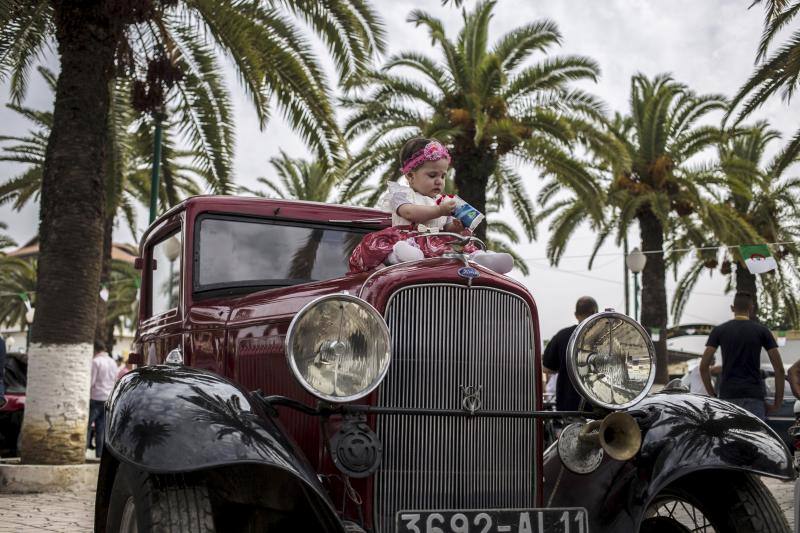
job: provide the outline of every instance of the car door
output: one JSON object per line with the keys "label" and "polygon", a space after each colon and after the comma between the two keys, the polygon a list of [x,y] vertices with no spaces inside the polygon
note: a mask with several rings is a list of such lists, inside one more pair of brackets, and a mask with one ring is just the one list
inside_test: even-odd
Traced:
{"label": "car door", "polygon": [[143,306],[139,330],[142,363],[146,365],[163,364],[169,352],[175,349],[184,350],[183,321],[184,310],[181,278],[184,270],[183,237],[180,219],[176,223],[166,225],[150,238],[144,252],[141,305]]}

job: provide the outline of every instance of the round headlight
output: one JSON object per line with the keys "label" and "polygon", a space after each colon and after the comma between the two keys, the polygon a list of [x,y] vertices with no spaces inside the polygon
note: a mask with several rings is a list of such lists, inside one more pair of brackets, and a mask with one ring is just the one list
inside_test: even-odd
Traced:
{"label": "round headlight", "polygon": [[647,395],[655,379],[655,350],[650,337],[641,325],[626,315],[614,312],[603,312],[595,314],[581,322],[570,338],[567,351],[569,377],[579,393],[593,404],[605,409],[623,409],[634,405]]}
{"label": "round headlight", "polygon": [[286,338],[286,351],[289,364],[301,385],[312,394],[321,399],[336,402],[346,402],[356,400],[367,395],[379,385],[388,370],[391,358],[391,347],[388,327],[379,313],[364,300],[343,293],[322,297],[306,305],[295,317],[289,327]]}

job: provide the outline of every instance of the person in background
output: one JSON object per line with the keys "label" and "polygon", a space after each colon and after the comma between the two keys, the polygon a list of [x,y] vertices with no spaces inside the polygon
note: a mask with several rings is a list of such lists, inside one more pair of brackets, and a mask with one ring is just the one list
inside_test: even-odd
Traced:
{"label": "person in background", "polygon": [[[572,385],[567,372],[567,347],[570,337],[577,327],[577,324],[563,329],[556,333],[547,345],[543,357],[543,366],[551,372],[557,373],[556,388],[556,407],[558,411],[577,411],[580,407],[582,398]],[[577,300],[575,311],[575,317],[578,323],[598,312],[598,304],[592,297],[584,296]]]}
{"label": "person in background", "polygon": [[120,356],[121,360],[121,365],[118,370],[116,379],[118,380],[121,378],[133,369],[133,365],[128,363],[127,362],[127,355],[125,356]]}
{"label": "person in background", "polygon": [[543,401],[548,404],[554,404],[556,395],[557,373],[551,372],[547,368],[543,368]]}
{"label": "person in background", "polygon": [[[700,364],[700,373],[709,396],[715,396],[710,377],[710,364],[717,348],[721,346],[722,360],[719,398],[729,401],[749,411],[765,421],[767,413],[777,412],[782,403],[784,390],[784,369],[774,336],[766,327],[751,319],[753,304],[752,296],[748,293],[740,292],[735,295],[731,309],[734,315],[733,319],[715,327],[710,333]],[[766,390],[760,367],[760,356],[762,347],[767,351],[774,370],[775,382],[775,395],[773,405],[767,406],[765,402]]]}
{"label": "person in background", "polygon": [[[689,373],[689,387],[691,393],[705,396],[709,396],[702,379],[700,372],[700,364],[698,362]],[[718,376],[721,371],[721,366],[715,365],[710,367],[710,371],[711,375]],[[716,361],[712,360],[712,364]]]}
{"label": "person in background", "polygon": [[101,457],[104,443],[105,421],[105,415],[104,406],[114,386],[118,370],[117,365],[107,352],[104,343],[95,340],[94,353],[91,369],[91,380],[89,430],[94,422],[95,426],[95,457]]}
{"label": "person in background", "polygon": [[0,408],[6,405],[6,400],[4,395],[5,391],[5,377],[6,351],[6,344],[3,338],[0,336]]}

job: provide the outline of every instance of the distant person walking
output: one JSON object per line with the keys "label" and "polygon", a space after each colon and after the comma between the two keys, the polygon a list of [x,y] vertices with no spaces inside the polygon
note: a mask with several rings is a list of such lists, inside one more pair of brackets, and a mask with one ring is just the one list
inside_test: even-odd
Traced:
{"label": "distant person walking", "polygon": [[[570,338],[578,324],[562,329],[556,333],[547,345],[543,358],[543,366],[550,371],[557,373],[556,388],[556,407],[558,411],[574,411],[579,409],[582,398],[572,385],[567,372],[567,346]],[[575,317],[578,323],[598,312],[598,305],[592,297],[584,296],[577,301],[575,309]]]}
{"label": "distant person walking", "polygon": [[105,416],[104,405],[112,390],[116,380],[118,370],[117,365],[107,352],[104,343],[96,341],[94,347],[94,355],[91,368],[91,382],[89,431],[93,422],[95,426],[95,457],[101,457],[104,443],[105,423]]}
{"label": "distant person walking", "polygon": [[[764,326],[750,318],[753,308],[752,295],[740,292],[735,295],[732,310],[735,318],[717,326],[710,333],[700,364],[700,373],[709,396],[715,396],[711,382],[709,367],[717,348],[721,346],[722,358],[722,369],[720,378],[719,397],[746,409],[763,420],[768,412],[772,413],[779,409],[783,401],[784,385],[784,370],[777,344],[771,332]],[[775,395],[773,404],[767,408],[765,401],[766,391],[760,368],[760,356],[762,347],[767,351],[775,373]]]}

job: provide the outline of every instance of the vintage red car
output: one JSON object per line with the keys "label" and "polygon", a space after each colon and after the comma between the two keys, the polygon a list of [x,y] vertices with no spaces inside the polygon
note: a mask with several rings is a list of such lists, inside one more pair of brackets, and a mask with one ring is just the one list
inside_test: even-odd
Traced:
{"label": "vintage red car", "polygon": [[[584,320],[571,339],[569,374],[586,403],[581,412],[542,411],[539,311],[532,294],[517,281],[470,263],[457,246],[445,256],[348,275],[348,255],[364,235],[390,224],[388,214],[370,209],[295,201],[210,196],[190,198],[161,216],[144,234],[137,263],[142,272],[138,329],[131,360],[140,366],[120,380],[107,404],[107,439],[97,486],[96,531],[276,531],[462,533],[684,532],[689,530],[727,532],[788,531],[784,517],[757,475],[789,479],[796,476],[788,450],[764,423],[726,402],[687,394],[677,385],[652,395],[655,350],[643,328],[627,317],[609,310]],[[544,449],[542,422],[555,417],[569,422],[557,443]]]}

